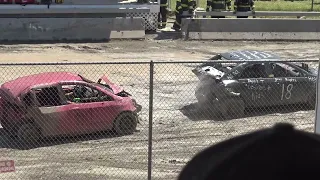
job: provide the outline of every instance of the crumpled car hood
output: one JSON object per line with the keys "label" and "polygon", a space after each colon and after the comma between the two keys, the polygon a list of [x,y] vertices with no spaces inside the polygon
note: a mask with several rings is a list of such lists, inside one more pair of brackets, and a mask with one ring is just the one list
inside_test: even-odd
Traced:
{"label": "crumpled car hood", "polygon": [[201,78],[201,76],[209,76],[213,77],[217,79],[220,79],[225,73],[211,66],[205,66],[203,67],[198,67],[192,70],[193,73],[199,78]]}
{"label": "crumpled car hood", "polygon": [[102,79],[105,83],[111,87],[115,95],[116,94],[117,94],[123,91],[125,89],[115,84],[108,79],[106,75],[104,75],[99,79]]}

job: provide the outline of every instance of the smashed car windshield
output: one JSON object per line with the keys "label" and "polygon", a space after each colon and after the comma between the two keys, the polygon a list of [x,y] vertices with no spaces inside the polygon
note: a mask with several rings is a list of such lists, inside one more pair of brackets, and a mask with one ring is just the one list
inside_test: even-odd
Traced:
{"label": "smashed car windshield", "polygon": [[111,89],[109,85],[100,83],[90,83],[100,87],[101,88],[109,91],[110,92],[114,93],[112,89]]}
{"label": "smashed car windshield", "polygon": [[88,79],[83,76],[79,74],[77,75],[80,76],[82,79],[84,81],[91,84],[98,86],[103,89],[108,90],[110,92],[114,93],[111,87],[107,84],[97,83]]}

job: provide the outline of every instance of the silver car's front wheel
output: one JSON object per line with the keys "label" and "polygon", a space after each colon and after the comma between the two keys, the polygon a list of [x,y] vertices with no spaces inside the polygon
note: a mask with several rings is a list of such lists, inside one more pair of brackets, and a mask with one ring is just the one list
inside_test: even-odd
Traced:
{"label": "silver car's front wheel", "polygon": [[245,105],[244,101],[240,98],[227,98],[229,99],[224,99],[220,104],[219,109],[225,119],[235,119],[244,117],[245,113],[244,114],[245,109]]}

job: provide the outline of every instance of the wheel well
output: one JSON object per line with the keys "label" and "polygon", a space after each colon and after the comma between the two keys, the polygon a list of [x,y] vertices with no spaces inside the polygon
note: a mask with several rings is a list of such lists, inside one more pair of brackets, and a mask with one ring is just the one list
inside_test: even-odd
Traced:
{"label": "wheel well", "polygon": [[128,111],[123,111],[117,115],[118,116],[114,119],[116,119],[123,114],[127,113],[134,114],[134,112],[132,111],[126,110]]}
{"label": "wheel well", "polygon": [[229,99],[238,100],[244,101],[242,102],[246,103],[244,99],[241,94],[238,96],[226,96],[225,99]]}
{"label": "wheel well", "polygon": [[[42,130],[37,124],[34,120],[35,119],[24,119],[24,121],[23,119],[19,125],[19,127],[26,124],[30,124],[35,125],[41,134],[42,136]],[[17,129],[18,131],[18,128]]]}
{"label": "wheel well", "polygon": [[242,104],[243,102],[243,109],[244,109],[248,108],[246,107],[246,103],[242,97],[241,98],[241,94],[240,96],[236,96],[229,98],[230,100],[241,101]]}
{"label": "wheel well", "polygon": [[235,99],[238,99],[242,101],[244,104],[244,108],[246,108],[246,104],[247,104],[244,98],[243,99],[241,92],[240,95],[236,97],[232,97]]}
{"label": "wheel well", "polygon": [[129,113],[134,114],[134,112],[132,111],[126,110],[128,111],[123,111],[117,115],[118,116],[114,119],[113,124],[113,128],[114,126],[114,124],[119,117],[123,114],[125,113]]}

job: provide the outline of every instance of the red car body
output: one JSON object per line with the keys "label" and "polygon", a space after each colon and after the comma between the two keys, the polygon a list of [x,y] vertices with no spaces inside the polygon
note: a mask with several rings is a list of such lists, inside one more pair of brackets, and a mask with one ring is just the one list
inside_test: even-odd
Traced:
{"label": "red car body", "polygon": [[[123,119],[120,121],[129,121],[135,129],[137,117],[137,112],[141,111],[141,106],[137,104],[135,100],[130,97],[131,95],[123,90],[123,88],[113,83],[105,76],[101,77],[98,82],[91,81],[85,78],[80,75],[67,72],[45,72],[47,73],[36,74],[18,78],[3,84],[0,89],[1,103],[1,125],[6,131],[16,135],[20,133],[22,125],[28,124],[30,130],[30,124],[38,129],[42,137],[62,135],[70,135],[88,133],[107,130],[114,128],[115,122],[124,113],[128,114],[129,119]],[[82,98],[75,97],[75,88],[84,87],[88,95]],[[72,94],[73,100],[68,99],[68,93]]]}

